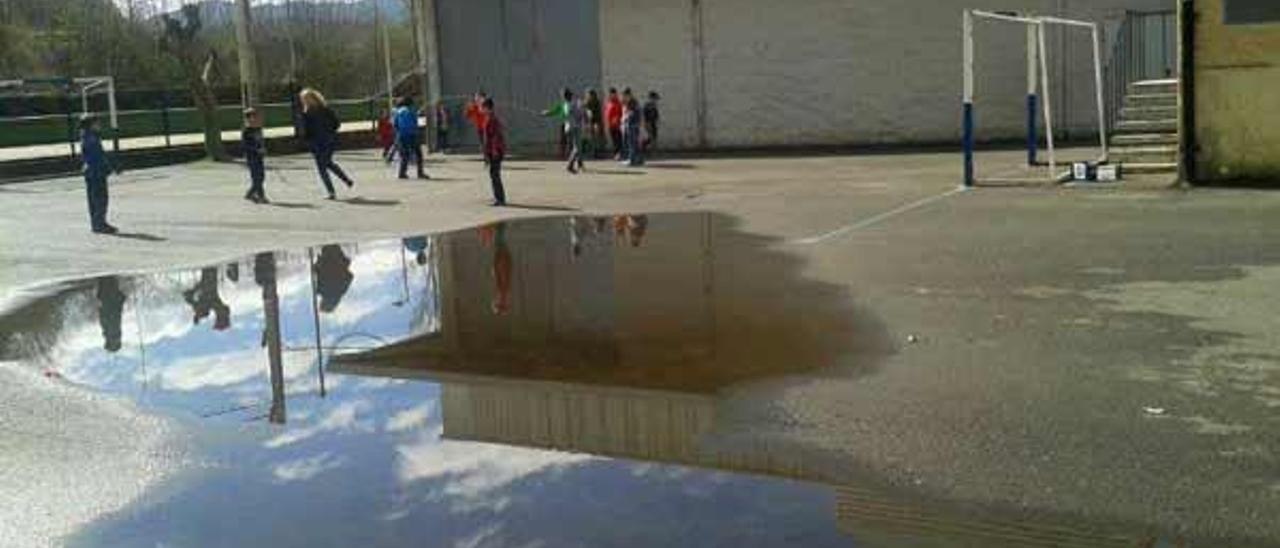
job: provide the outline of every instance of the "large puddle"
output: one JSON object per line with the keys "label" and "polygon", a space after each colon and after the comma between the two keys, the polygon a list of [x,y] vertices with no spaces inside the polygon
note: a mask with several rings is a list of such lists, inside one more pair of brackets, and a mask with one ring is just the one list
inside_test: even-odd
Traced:
{"label": "large puddle", "polygon": [[752,439],[749,409],[767,409],[770,389],[804,376],[872,374],[892,349],[883,328],[839,287],[806,279],[801,260],[777,250],[772,240],[740,231],[732,218],[711,214],[656,214],[523,220],[430,236],[265,253],[203,268],[134,276],[107,276],[75,283],[0,320],[0,358],[40,368],[51,380],[129,399],[142,409],[170,417],[190,430],[199,463],[121,511],[104,514],[68,540],[74,545],[137,546],[654,546],[1133,546],[1132,539],[1059,527],[1041,528],[923,507],[882,491],[832,483],[829,473],[797,451]]}

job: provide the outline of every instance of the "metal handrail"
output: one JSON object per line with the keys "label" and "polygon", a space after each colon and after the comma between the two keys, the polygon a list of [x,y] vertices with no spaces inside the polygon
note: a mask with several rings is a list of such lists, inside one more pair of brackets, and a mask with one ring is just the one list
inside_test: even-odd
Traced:
{"label": "metal handrail", "polygon": [[[1171,32],[1176,32],[1176,12],[1172,10],[1128,10],[1120,24],[1112,50],[1110,60],[1105,69],[1107,111],[1106,122],[1108,129],[1114,131],[1121,119],[1126,97],[1132,84],[1146,79],[1174,77],[1176,73],[1177,48],[1171,46]],[[1155,51],[1159,61],[1153,64],[1149,54]]]}

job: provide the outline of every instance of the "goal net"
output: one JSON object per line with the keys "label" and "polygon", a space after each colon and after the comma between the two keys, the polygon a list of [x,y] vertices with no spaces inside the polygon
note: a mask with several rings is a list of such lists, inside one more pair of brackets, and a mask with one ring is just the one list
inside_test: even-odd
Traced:
{"label": "goal net", "polygon": [[[1055,143],[1054,110],[1050,90],[1050,57],[1047,45],[1046,30],[1050,27],[1089,31],[1092,42],[1092,73],[1096,95],[1096,128],[1099,139],[1099,153],[1087,161],[1106,163],[1108,154],[1106,129],[1102,62],[1100,50],[1100,27],[1096,23],[1056,17],[966,9],[963,20],[963,58],[964,68],[963,112],[964,186],[983,185],[1049,183],[1062,182],[1071,178],[1070,162],[1063,157]],[[979,28],[989,26],[1022,27],[1026,34],[1026,163],[985,166],[981,172],[976,164],[978,117],[975,106],[976,86],[974,37]]]}
{"label": "goal net", "polygon": [[[76,117],[90,114],[105,115],[104,125],[109,129],[105,135],[111,139],[115,150],[119,150],[119,114],[117,109],[114,78],[110,76],[90,76],[71,78],[36,78],[0,80],[0,99],[33,95],[49,95],[62,96],[65,101],[65,111],[58,115],[5,117],[0,117],[0,123],[6,132],[13,132],[14,136],[27,130],[37,134],[42,133],[41,129],[49,125],[50,119],[65,118],[65,139],[74,157],[78,138],[75,132]],[[100,95],[106,95],[105,112],[94,111],[91,98]],[[8,139],[0,139],[0,146],[7,146]],[[33,142],[39,142],[38,136]]]}

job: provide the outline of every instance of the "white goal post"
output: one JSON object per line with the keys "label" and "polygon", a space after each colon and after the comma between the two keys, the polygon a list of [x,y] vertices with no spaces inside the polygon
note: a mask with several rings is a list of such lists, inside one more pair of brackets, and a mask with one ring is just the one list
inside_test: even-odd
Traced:
{"label": "white goal post", "polygon": [[[119,151],[119,124],[114,79],[110,76],[91,76],[89,77],[63,78],[41,78],[0,80],[0,94],[7,90],[37,87],[53,87],[61,90],[68,95],[80,95],[81,115],[91,114],[89,106],[89,96],[103,92],[107,95],[108,119],[114,150]],[[74,139],[71,144],[73,157],[75,153]]]}
{"label": "white goal post", "polygon": [[[1043,116],[1047,158],[1047,177],[1033,179],[1060,182],[1065,176],[1058,171],[1058,159],[1054,139],[1053,112],[1050,93],[1046,28],[1051,25],[1089,30],[1091,34],[1100,147],[1099,163],[1105,163],[1109,155],[1105,113],[1100,27],[1097,23],[1055,17],[968,9],[963,13],[963,70],[964,74],[963,109],[964,183],[967,188],[979,182],[975,166],[975,114],[974,110],[975,84],[974,62],[975,58],[974,39],[975,23],[979,20],[1019,24],[1026,27],[1027,35],[1027,159],[1029,167],[1039,165],[1038,156],[1039,132],[1036,118]],[[1030,182],[1025,180],[1007,179],[1003,182]]]}

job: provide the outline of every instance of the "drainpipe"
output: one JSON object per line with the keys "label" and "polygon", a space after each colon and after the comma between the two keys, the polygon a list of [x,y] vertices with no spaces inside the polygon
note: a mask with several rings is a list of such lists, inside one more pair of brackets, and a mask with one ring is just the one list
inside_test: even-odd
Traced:
{"label": "drainpipe", "polygon": [[707,148],[708,144],[707,115],[707,98],[705,64],[705,41],[704,12],[702,0],[691,0],[692,45],[693,53],[695,125],[696,129],[697,147],[701,149]]}
{"label": "drainpipe", "polygon": [[1179,48],[1181,69],[1179,102],[1181,123],[1179,129],[1180,145],[1179,179],[1181,183],[1189,185],[1196,179],[1197,173],[1196,102],[1195,67],[1196,29],[1197,17],[1194,0],[1180,0],[1179,18],[1181,39]]}

